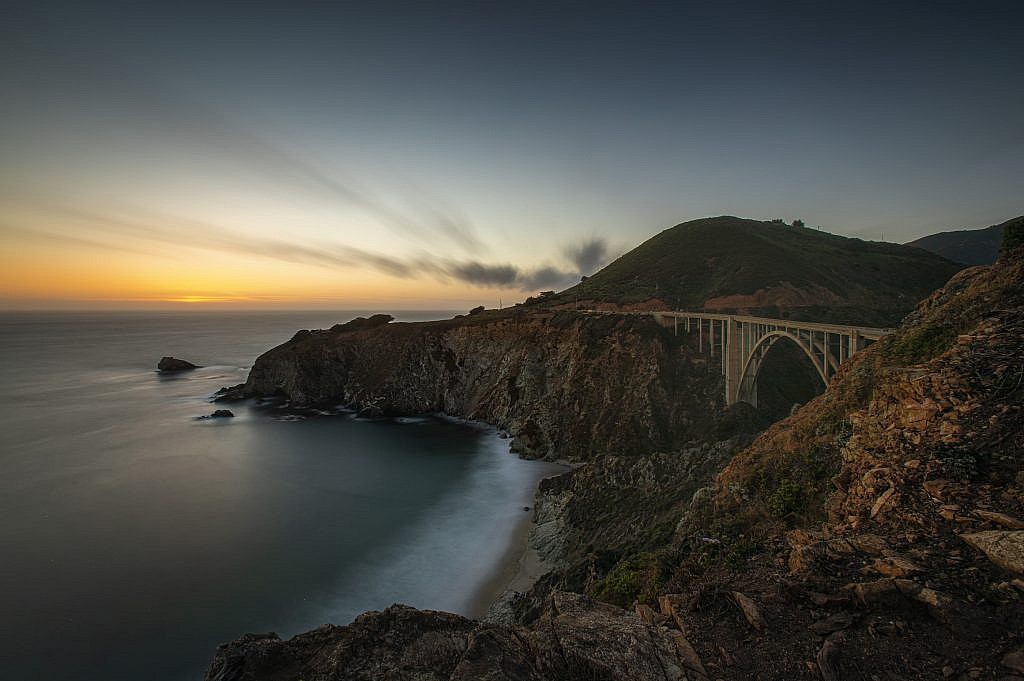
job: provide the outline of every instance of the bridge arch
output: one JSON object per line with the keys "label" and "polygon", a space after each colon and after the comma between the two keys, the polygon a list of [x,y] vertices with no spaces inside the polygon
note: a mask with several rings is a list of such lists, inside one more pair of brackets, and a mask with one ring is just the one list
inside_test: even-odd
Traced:
{"label": "bridge arch", "polygon": [[677,336],[681,331],[696,336],[697,351],[721,357],[723,374],[725,378],[725,402],[729,405],[741,400],[756,403],[756,383],[762,360],[777,341],[784,338],[794,343],[810,360],[823,384],[827,386],[841,364],[871,343],[890,333],[892,329],[852,326],[757,317],[747,315],[676,311],[627,312],[627,314],[650,314],[662,325],[672,327]]}
{"label": "bridge arch", "polygon": [[813,338],[802,338],[786,330],[771,330],[766,332],[755,342],[743,364],[740,374],[737,400],[757,406],[757,378],[764,360],[771,348],[780,340],[788,340],[801,350],[810,361],[823,386],[827,387],[829,381],[825,371],[815,354]]}

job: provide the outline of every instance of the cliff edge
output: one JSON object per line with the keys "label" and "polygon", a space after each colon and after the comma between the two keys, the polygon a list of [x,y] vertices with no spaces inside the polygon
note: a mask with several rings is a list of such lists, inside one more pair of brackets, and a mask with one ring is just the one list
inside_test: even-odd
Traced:
{"label": "cliff edge", "polygon": [[721,378],[705,358],[648,317],[591,315],[570,311],[499,311],[438,322],[341,325],[325,331],[306,331],[257,358],[246,383],[237,391],[246,397],[283,395],[295,406],[322,404],[350,406],[367,415],[439,413],[487,422],[509,432],[514,437],[513,448],[523,456],[587,460],[602,452],[638,453],[675,448],[684,442],[702,440],[715,430],[721,410]]}

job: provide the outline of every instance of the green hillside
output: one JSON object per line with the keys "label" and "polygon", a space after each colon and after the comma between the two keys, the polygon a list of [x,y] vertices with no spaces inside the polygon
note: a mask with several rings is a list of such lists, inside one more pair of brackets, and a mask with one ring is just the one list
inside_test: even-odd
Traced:
{"label": "green hillside", "polygon": [[947,231],[926,236],[908,243],[907,245],[930,251],[955,262],[967,265],[981,265],[994,263],[999,253],[1003,232],[1007,225],[1024,223],[1024,215],[1003,223],[982,229]]}
{"label": "green hillside", "polygon": [[919,301],[946,282],[961,266],[934,254],[913,247],[847,238],[812,229],[726,216],[689,221],[661,232],[577,285],[544,301],[559,304],[590,305],[611,304],[697,310],[703,309],[846,323],[893,325]]}

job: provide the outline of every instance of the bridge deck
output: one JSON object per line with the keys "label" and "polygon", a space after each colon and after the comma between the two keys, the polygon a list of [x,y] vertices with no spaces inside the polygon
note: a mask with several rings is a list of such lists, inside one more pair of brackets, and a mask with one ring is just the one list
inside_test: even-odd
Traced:
{"label": "bridge deck", "polygon": [[861,337],[872,340],[877,340],[884,336],[892,333],[894,329],[798,321],[787,319],[764,318],[755,316],[677,311],[652,311],[636,313],[665,317],[709,319],[719,321],[727,321],[732,320],[743,323],[763,324],[827,332],[848,334],[852,332],[858,333]]}

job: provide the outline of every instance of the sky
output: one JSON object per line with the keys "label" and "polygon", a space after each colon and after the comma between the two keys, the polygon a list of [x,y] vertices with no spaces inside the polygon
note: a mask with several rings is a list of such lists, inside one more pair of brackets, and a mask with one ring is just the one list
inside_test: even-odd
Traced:
{"label": "sky", "polygon": [[940,230],[984,227],[1024,213],[1024,3],[1016,2],[527,2],[112,2],[4,1],[0,18],[0,309],[234,308],[455,309],[515,302],[539,290],[564,288],[668,226],[709,215],[800,219],[837,234],[901,243]]}

